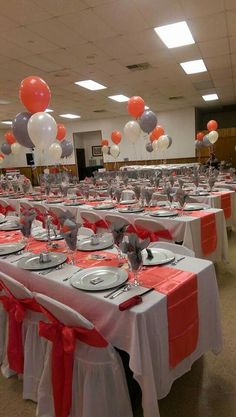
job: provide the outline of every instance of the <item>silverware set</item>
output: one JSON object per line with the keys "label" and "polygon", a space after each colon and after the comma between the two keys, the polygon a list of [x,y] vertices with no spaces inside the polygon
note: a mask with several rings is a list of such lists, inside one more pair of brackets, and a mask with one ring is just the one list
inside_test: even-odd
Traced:
{"label": "silverware set", "polygon": [[130,290],[131,288],[131,284],[123,284],[119,286],[114,289],[110,292],[104,296],[104,298],[108,298],[113,299],[115,298],[124,292],[126,292]]}

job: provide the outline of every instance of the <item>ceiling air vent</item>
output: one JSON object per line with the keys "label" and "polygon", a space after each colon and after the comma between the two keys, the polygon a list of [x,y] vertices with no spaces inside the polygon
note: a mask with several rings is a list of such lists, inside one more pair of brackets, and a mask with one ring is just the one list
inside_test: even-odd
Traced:
{"label": "ceiling air vent", "polygon": [[141,71],[146,70],[152,67],[151,66],[148,62],[144,62],[146,63],[141,63],[137,64],[129,65],[125,68],[127,68],[131,71]]}
{"label": "ceiling air vent", "polygon": [[107,111],[103,109],[99,109],[101,110],[95,110],[92,112],[99,113],[103,113]]}
{"label": "ceiling air vent", "polygon": [[184,96],[171,96],[170,95],[169,100],[179,100],[184,99]]}

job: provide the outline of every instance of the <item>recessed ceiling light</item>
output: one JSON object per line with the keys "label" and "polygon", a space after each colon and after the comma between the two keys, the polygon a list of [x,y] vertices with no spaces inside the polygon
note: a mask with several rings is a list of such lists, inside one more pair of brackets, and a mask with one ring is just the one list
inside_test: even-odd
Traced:
{"label": "recessed ceiling light", "polygon": [[210,101],[217,100],[219,99],[217,94],[213,93],[215,94],[211,94],[203,95],[202,98],[206,101]]}
{"label": "recessed ceiling light", "polygon": [[82,117],[80,115],[70,114],[60,114],[62,115],[58,115],[61,117],[71,119],[76,119]]}
{"label": "recessed ceiling light", "polygon": [[203,60],[202,59],[191,61],[180,63],[181,67],[182,67],[186,74],[192,74],[199,73],[207,71],[207,69],[205,65]]}
{"label": "recessed ceiling light", "polygon": [[129,99],[130,98],[124,95],[120,94],[120,95],[109,96],[108,98],[109,98],[115,101],[120,102],[127,102]]}
{"label": "recessed ceiling light", "polygon": [[104,89],[108,88],[107,87],[100,84],[92,80],[85,80],[83,81],[78,81],[73,84],[75,84],[87,89],[94,91]]}
{"label": "recessed ceiling light", "polygon": [[48,108],[44,111],[48,113],[55,111],[53,110]]}
{"label": "recessed ceiling light", "polygon": [[194,44],[195,42],[186,21],[176,23],[167,25],[154,28],[155,31],[160,38],[163,42],[168,48],[173,48],[182,46],[187,45]]}
{"label": "recessed ceiling light", "polygon": [[3,121],[0,123],[8,125],[12,125],[12,121]]}

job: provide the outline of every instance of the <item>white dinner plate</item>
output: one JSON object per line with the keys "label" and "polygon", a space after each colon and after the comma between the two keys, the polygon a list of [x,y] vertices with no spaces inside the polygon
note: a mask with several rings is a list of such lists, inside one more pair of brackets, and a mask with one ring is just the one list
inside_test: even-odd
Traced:
{"label": "white dinner plate", "polygon": [[92,241],[91,237],[85,238],[84,238],[80,241],[78,241],[77,245],[77,249],[81,251],[93,251],[102,250],[110,247],[114,244],[112,234],[106,233],[102,236],[101,236],[96,244],[93,244]]}
{"label": "white dinner plate", "polygon": [[148,248],[153,256],[153,258],[152,259],[148,259],[148,254],[145,248],[142,252],[143,264],[143,265],[148,266],[160,265],[172,262],[175,258],[175,254],[173,252],[166,249],[158,248],[153,248],[155,247],[151,248]]}
{"label": "white dinner plate", "polygon": [[5,244],[0,244],[0,256],[8,255],[19,252],[20,251],[24,249],[25,245],[24,243],[3,243]]}
{"label": "white dinner plate", "polygon": [[160,210],[154,211],[149,213],[150,216],[157,217],[174,217],[179,215],[178,211],[174,210],[166,210],[162,209],[164,210]]}
{"label": "white dinner plate", "polygon": [[71,278],[70,283],[72,286],[78,289],[88,291],[101,291],[113,288],[122,284],[127,281],[128,277],[128,272],[120,268],[107,266],[102,266],[100,267],[94,267],[85,269],[80,271]]}
{"label": "white dinner plate", "polygon": [[125,205],[136,204],[137,204],[137,200],[121,200],[119,204]]}
{"label": "white dinner plate", "polygon": [[38,270],[42,270],[59,266],[65,262],[67,258],[67,255],[63,253],[54,253],[50,252],[49,255],[49,261],[47,262],[41,262],[39,261],[40,257],[40,254],[32,254],[21,259],[17,262],[17,266],[23,269],[28,270],[36,271]]}
{"label": "white dinner plate", "polygon": [[186,205],[183,210],[186,211],[191,211],[202,210],[208,208],[209,208],[209,206],[204,204],[198,203],[190,203],[186,204]]}
{"label": "white dinner plate", "polygon": [[86,203],[79,201],[81,202],[66,202],[65,201],[64,206],[79,206],[84,204]]}
{"label": "white dinner plate", "polygon": [[91,207],[95,210],[100,210],[113,209],[115,208],[114,204],[110,203],[106,203],[108,204],[103,204],[97,205],[93,207]]}

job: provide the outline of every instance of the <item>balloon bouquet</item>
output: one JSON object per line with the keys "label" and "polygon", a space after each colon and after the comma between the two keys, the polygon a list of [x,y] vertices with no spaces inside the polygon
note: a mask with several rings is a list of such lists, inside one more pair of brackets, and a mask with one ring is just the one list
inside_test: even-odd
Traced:
{"label": "balloon bouquet", "polygon": [[111,140],[113,143],[109,148],[109,143],[107,139],[102,139],[101,143],[103,156],[104,155],[111,155],[115,160],[115,168],[116,170],[117,163],[117,159],[120,154],[120,150],[119,146],[118,146],[121,141],[122,137],[121,133],[117,130],[113,130],[111,134]]}
{"label": "balloon bouquet", "polygon": [[[217,121],[213,120],[211,120],[207,123],[207,127],[208,133],[206,134],[205,135],[202,131],[197,133],[195,143],[195,147],[197,151],[205,147],[207,147],[213,149],[213,145],[215,144],[218,139],[219,135],[217,131],[218,125]],[[199,153],[199,157],[200,159],[200,155]]]}

